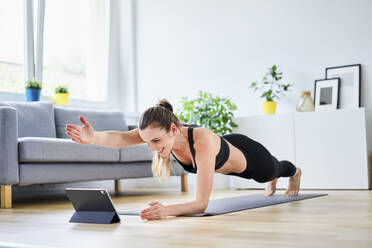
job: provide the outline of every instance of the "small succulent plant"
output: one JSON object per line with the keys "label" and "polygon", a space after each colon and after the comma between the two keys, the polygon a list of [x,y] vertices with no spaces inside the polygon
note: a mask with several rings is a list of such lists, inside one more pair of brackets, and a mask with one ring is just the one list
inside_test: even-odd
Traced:
{"label": "small succulent plant", "polygon": [[25,88],[28,89],[26,88],[35,89],[41,89],[42,87],[42,83],[37,81],[34,77],[33,79],[31,79],[27,81],[26,82]]}
{"label": "small succulent plant", "polygon": [[67,93],[67,94],[69,93],[68,88],[67,86],[64,86],[60,85],[62,86],[58,86],[55,88],[55,92],[56,94],[61,93]]}

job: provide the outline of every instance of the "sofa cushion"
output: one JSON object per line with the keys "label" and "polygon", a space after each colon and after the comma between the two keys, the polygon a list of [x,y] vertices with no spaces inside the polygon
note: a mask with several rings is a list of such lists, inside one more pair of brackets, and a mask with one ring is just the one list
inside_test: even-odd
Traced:
{"label": "sofa cushion", "polygon": [[[123,162],[127,162],[146,161],[152,161],[153,158],[156,153],[151,151],[147,144],[140,144],[136,145],[120,148],[120,161]],[[173,156],[170,156],[171,160],[177,161],[176,160]]]}
{"label": "sofa cushion", "polygon": [[67,123],[82,125],[79,119],[79,115],[82,115],[93,127],[95,131],[105,131],[109,130],[124,131],[128,131],[128,126],[126,122],[124,114],[122,111],[113,109],[114,110],[99,110],[91,109],[75,108],[55,105],[55,118],[56,132],[57,138],[70,138],[65,131],[65,127]]}
{"label": "sofa cushion", "polygon": [[91,162],[119,162],[119,150],[112,148],[95,145],[91,144],[85,145],[77,143],[69,139],[50,138],[34,137],[26,137],[18,139],[19,158],[19,162]]}
{"label": "sofa cushion", "polygon": [[54,138],[56,137],[55,122],[54,111],[52,102],[41,102],[43,101],[35,102],[18,102],[4,101],[0,102],[0,106],[10,106],[14,107],[17,111],[18,125],[18,137],[47,137]]}
{"label": "sofa cushion", "polygon": [[150,148],[145,144],[137,144],[139,145],[134,145],[120,148],[120,161],[123,162],[143,161],[151,161],[153,158],[155,152],[152,152]]}

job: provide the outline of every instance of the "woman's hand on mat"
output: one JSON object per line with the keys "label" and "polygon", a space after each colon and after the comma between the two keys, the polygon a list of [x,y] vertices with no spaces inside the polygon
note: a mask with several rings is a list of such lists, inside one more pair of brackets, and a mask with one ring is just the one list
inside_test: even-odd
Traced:
{"label": "woman's hand on mat", "polygon": [[67,124],[65,129],[67,134],[71,137],[73,141],[83,144],[89,144],[93,141],[94,135],[94,130],[90,123],[86,121],[84,117],[80,115],[79,117],[80,121],[83,125],[84,126],[73,125],[75,124]]}
{"label": "woman's hand on mat", "polygon": [[141,211],[140,216],[142,219],[153,220],[162,219],[167,217],[166,208],[166,207],[159,202],[155,201],[156,202],[150,202],[149,205],[151,206]]}

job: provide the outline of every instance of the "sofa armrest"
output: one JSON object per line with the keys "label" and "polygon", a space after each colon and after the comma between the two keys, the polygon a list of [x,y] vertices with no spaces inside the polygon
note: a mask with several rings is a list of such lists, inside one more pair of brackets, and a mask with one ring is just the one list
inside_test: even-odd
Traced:
{"label": "sofa armrest", "polygon": [[128,125],[128,130],[132,130],[133,129],[138,128],[138,125]]}
{"label": "sofa armrest", "polygon": [[19,183],[19,176],[18,153],[18,121],[16,109],[12,107],[4,106],[0,106],[0,185],[11,185]]}

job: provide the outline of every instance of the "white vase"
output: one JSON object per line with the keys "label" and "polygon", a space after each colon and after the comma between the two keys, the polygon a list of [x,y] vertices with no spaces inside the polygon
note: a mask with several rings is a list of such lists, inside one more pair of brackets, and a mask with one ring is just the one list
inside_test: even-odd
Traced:
{"label": "white vase", "polygon": [[302,91],[300,95],[300,98],[297,106],[296,109],[299,112],[314,111],[315,108],[313,100],[312,100],[310,91]]}

